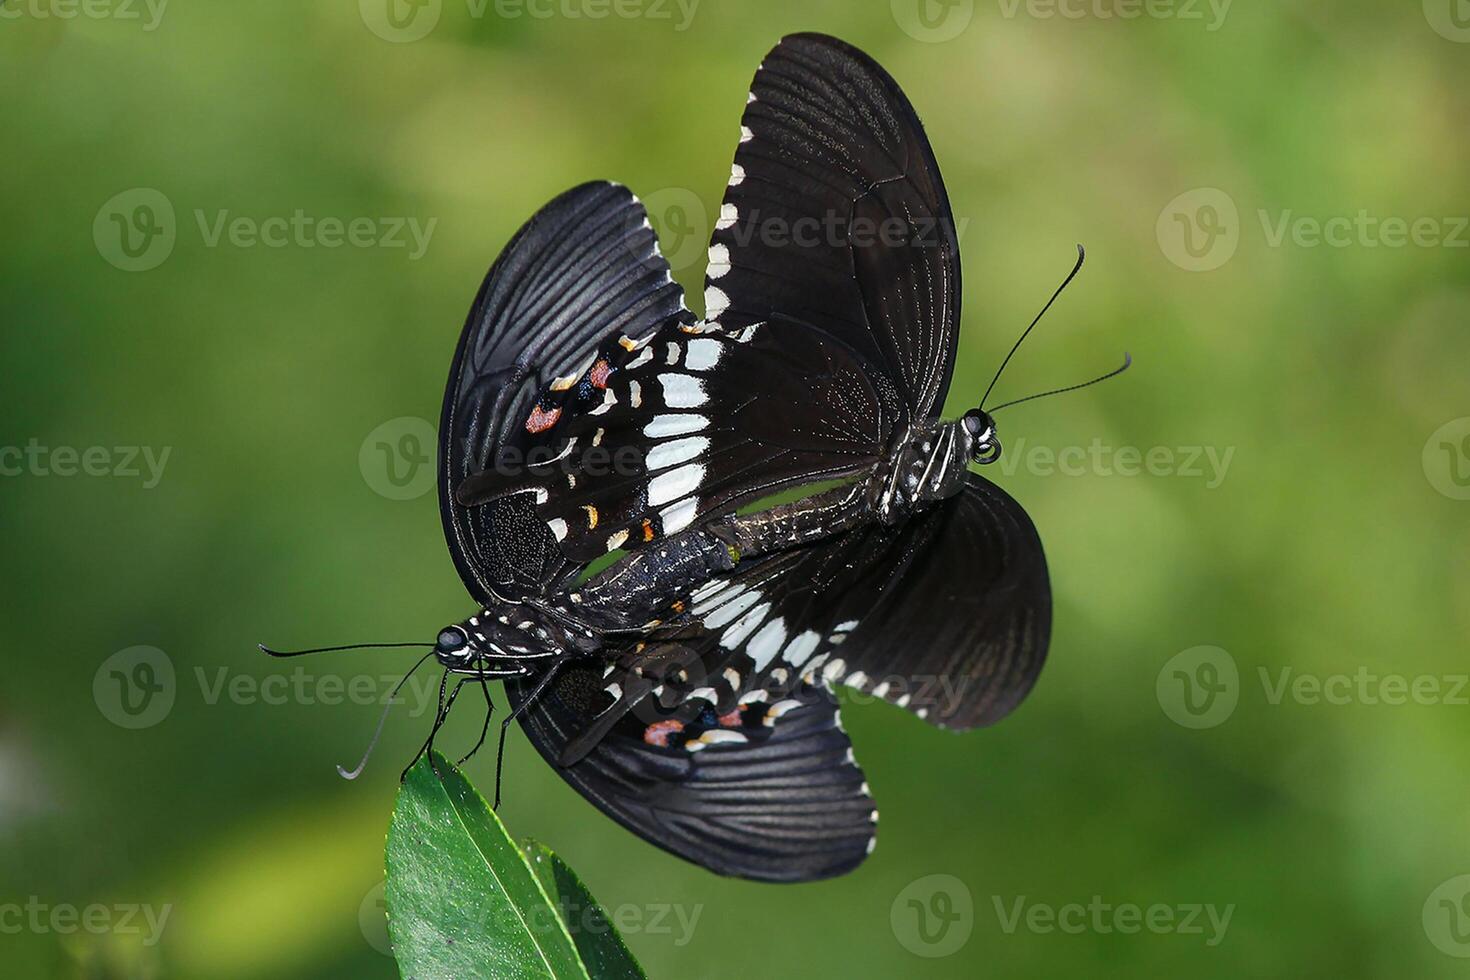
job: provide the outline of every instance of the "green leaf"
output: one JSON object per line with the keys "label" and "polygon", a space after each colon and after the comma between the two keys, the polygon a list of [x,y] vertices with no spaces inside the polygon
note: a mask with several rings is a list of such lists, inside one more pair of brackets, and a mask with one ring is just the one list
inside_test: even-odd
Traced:
{"label": "green leaf", "polygon": [[546,845],[527,838],[521,845],[533,871],[562,917],[590,974],[598,980],[646,980],[646,975],[633,957],[622,938],[575,872]]}
{"label": "green leaf", "polygon": [[389,932],[402,976],[421,980],[446,977],[547,978],[554,980],[590,980],[567,930],[531,868],[485,800],[453,766],[436,754],[433,761],[442,777],[423,759],[411,769],[399,792],[388,834],[386,854]]}

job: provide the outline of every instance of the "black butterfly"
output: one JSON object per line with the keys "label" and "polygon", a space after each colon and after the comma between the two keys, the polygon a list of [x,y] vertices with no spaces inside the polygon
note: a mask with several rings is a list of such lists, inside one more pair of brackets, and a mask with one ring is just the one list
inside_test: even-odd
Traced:
{"label": "black butterfly", "polygon": [[[622,186],[593,182],[564,193],[527,222],[491,269],[473,305],[452,366],[440,427],[440,506],[450,550],[480,612],[441,631],[432,653],[446,670],[435,731],[465,683],[479,684],[499,677],[531,741],[576,790],[644,839],[717,872],[771,881],[810,880],[850,871],[872,849],[876,813],[830,691],[841,683],[902,706],[935,724],[960,730],[996,722],[1033,687],[1047,650],[1052,606],[1042,544],[1018,503],[967,468],[1000,457],[993,417],[978,407],[952,423],[938,420],[953,368],[961,301],[958,249],[944,185],[920,122],[894,80],[866,55],[829,36],[786,37],[765,59],[751,87],[732,174],[710,249],[703,322],[685,309],[641,204]],[[748,508],[774,492],[829,481],[836,486],[776,507]],[[587,564],[611,552],[625,555],[589,579]]]}

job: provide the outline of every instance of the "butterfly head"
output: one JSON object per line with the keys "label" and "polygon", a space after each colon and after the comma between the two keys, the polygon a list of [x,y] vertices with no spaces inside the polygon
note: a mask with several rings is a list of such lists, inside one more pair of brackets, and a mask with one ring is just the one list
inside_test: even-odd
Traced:
{"label": "butterfly head", "polygon": [[983,465],[995,462],[1001,456],[1002,448],[992,416],[981,409],[974,409],[963,416],[963,427],[971,442],[970,457],[973,462]]}
{"label": "butterfly head", "polygon": [[451,625],[444,628],[439,632],[434,645],[434,653],[437,660],[446,667],[465,667],[477,656],[477,652],[473,646],[465,629],[458,625]]}
{"label": "butterfly head", "polygon": [[466,621],[444,627],[438,634],[434,647],[435,658],[445,667],[464,669],[486,664],[498,667],[512,661],[544,657],[556,652],[574,649],[594,648],[597,644],[592,630],[578,623],[564,622],[547,610],[533,604],[507,603],[483,610]]}

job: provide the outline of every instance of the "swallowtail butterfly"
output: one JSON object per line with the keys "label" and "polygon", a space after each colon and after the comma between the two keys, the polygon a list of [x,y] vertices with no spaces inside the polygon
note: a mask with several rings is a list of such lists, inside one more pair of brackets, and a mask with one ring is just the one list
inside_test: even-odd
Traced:
{"label": "swallowtail butterfly", "polygon": [[[465,683],[480,687],[490,711],[489,679],[504,679],[513,711],[536,748],[576,790],[623,825],[656,845],[721,874],[771,881],[804,881],[848,872],[872,850],[877,814],[831,693],[838,684],[858,689],[946,728],[967,729],[999,721],[1027,695],[1044,664],[1052,601],[1040,539],[1021,506],[967,466],[995,461],[1001,451],[992,416],[979,408],[950,423],[938,419],[953,370],[960,316],[960,260],[946,190],[919,120],[895,81],[865,54],[831,37],[805,34],[782,39],[756,72],[710,250],[702,321],[685,307],[642,205],[625,187],[597,181],[567,191],[532,217],[498,258],[477,294],[454,357],[441,420],[438,482],[445,534],[459,572],[480,610],[441,632],[431,652],[445,670],[436,730]],[[774,507],[749,508],[777,491],[826,483],[828,488]],[[589,579],[588,564],[611,552],[621,557]]]}

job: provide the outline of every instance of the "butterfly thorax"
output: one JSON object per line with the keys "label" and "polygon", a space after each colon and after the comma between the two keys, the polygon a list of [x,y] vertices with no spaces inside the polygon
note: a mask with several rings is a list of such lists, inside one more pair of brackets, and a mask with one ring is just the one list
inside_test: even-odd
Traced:
{"label": "butterfly thorax", "polygon": [[901,432],[867,482],[867,502],[882,522],[891,525],[900,524],[925,506],[954,496],[965,486],[969,461],[974,447],[973,437],[961,419],[957,421],[916,423]]}

